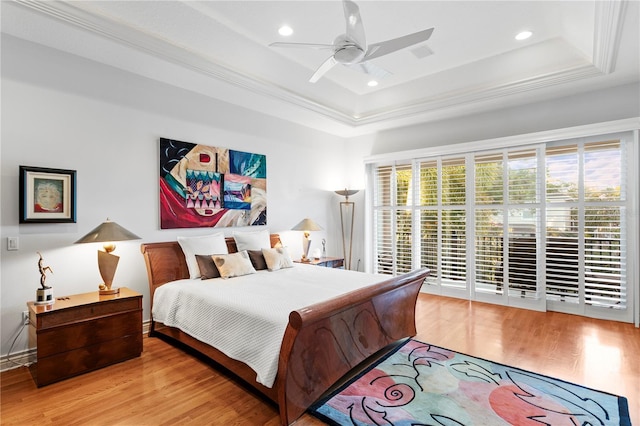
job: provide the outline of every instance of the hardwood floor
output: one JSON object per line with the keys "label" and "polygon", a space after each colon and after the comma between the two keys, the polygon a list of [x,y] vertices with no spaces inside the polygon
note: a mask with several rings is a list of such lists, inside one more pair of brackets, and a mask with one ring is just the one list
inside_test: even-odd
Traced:
{"label": "hardwood floor", "polygon": [[[143,353],[141,357],[38,389],[25,367],[0,373],[0,424],[5,425],[173,425],[177,424],[278,425],[277,409],[216,367],[157,338],[145,338]],[[450,349],[544,374],[627,397],[633,424],[640,424],[640,330],[629,324],[596,320],[558,313],[542,313],[422,294],[417,305],[417,339]],[[306,414],[295,425],[323,425],[320,421]]]}

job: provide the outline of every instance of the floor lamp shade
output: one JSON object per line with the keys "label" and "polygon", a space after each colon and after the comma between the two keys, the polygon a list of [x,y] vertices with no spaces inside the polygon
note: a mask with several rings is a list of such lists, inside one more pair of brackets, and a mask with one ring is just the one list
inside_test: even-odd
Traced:
{"label": "floor lamp shade", "polygon": [[74,243],[103,243],[104,251],[98,250],[98,266],[103,282],[99,287],[100,294],[118,294],[119,288],[112,288],[113,279],[119,262],[119,257],[111,253],[115,250],[115,242],[140,239],[141,238],[116,223],[108,220],[107,220]]}
{"label": "floor lamp shade", "polygon": [[311,231],[319,231],[324,229],[315,222],[309,218],[305,218],[300,222],[292,228],[292,230],[303,231],[303,241],[302,245],[303,253],[300,261],[309,262],[309,258],[308,258],[311,241],[309,238]]}
{"label": "floor lamp shade", "polygon": [[355,214],[355,204],[349,200],[349,197],[360,191],[358,190],[351,190],[345,189],[335,191],[335,193],[345,197],[345,201],[340,202],[340,210],[341,226],[343,250],[345,269],[350,270],[351,268],[352,251],[353,241],[353,233]]}

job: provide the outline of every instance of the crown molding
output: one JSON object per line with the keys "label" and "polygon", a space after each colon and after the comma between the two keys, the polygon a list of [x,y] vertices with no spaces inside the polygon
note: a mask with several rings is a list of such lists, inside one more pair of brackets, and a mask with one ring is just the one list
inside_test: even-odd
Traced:
{"label": "crown molding", "polygon": [[444,94],[435,99],[426,99],[388,111],[365,115],[354,120],[360,125],[369,124],[386,120],[405,118],[415,115],[430,113],[436,111],[453,109],[463,107],[467,108],[475,106],[481,107],[486,102],[495,101],[522,93],[552,87],[556,85],[574,82],[587,78],[603,75],[601,71],[592,65],[582,65],[510,83],[505,83],[488,87],[478,87],[459,94]]}
{"label": "crown molding", "polygon": [[593,64],[604,73],[608,74],[614,71],[616,57],[618,50],[623,23],[624,12],[626,11],[627,1],[614,0],[610,1],[595,1],[594,35],[593,58]]}

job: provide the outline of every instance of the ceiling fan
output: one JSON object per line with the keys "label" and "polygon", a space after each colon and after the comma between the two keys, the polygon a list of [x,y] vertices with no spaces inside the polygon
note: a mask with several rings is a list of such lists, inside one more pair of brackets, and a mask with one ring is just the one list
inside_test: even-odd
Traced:
{"label": "ceiling fan", "polygon": [[367,45],[364,28],[357,4],[350,0],[343,0],[343,4],[346,23],[346,33],[337,36],[332,44],[275,42],[268,45],[273,47],[326,49],[333,50],[333,54],[324,62],[320,66],[311,77],[309,81],[315,83],[327,72],[336,65],[357,66],[363,71],[370,74],[387,72],[367,63],[368,61],[425,41],[429,39],[435,28],[432,28],[409,34],[401,37]]}

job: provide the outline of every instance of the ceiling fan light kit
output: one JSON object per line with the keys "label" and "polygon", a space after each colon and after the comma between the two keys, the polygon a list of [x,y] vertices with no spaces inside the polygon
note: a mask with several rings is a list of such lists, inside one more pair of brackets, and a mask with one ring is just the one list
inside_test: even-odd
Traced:
{"label": "ceiling fan light kit", "polygon": [[[363,65],[358,68],[368,74],[370,69],[374,68],[366,61],[383,56],[426,41],[431,37],[434,28],[427,29],[396,38],[368,45],[367,44],[364,26],[362,22],[358,5],[350,0],[343,0],[343,5],[346,24],[346,30],[345,34],[337,36],[332,44],[295,43],[283,42],[270,43],[270,47],[327,49],[333,51],[332,55],[320,65],[308,81],[314,83],[336,65],[341,64],[346,66]],[[390,75],[392,74],[375,66],[378,74]]]}

